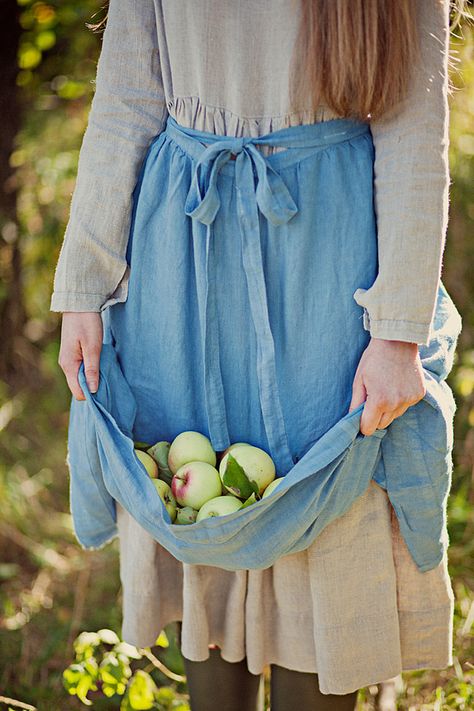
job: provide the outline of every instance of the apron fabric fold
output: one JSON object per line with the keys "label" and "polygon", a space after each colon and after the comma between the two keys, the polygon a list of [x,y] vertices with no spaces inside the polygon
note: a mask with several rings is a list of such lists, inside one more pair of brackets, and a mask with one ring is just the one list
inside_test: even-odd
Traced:
{"label": "apron fabric fold", "polygon": [[[181,126],[169,115],[166,127],[150,144],[133,194],[134,206],[127,255],[130,274],[126,298],[102,310],[104,329],[98,392],[89,393],[82,363],[78,375],[86,401],[71,400],[67,459],[70,472],[70,501],[75,534],[83,548],[100,548],[117,535],[116,500],[157,541],[181,562],[216,566],[228,570],[268,568],[281,556],[306,549],[329,523],[346,512],[374,480],[387,491],[408,549],[420,571],[432,570],[439,563],[447,549],[446,505],[451,483],[455,401],[446,380],[452,364],[462,319],[440,280],[430,344],[419,347],[428,390],[424,398],[385,428],[366,438],[359,430],[363,404],[348,414],[354,373],[370,338],[362,310],[352,298],[356,288],[369,288],[377,276],[377,235],[373,196],[373,143],[368,123],[342,119],[290,127],[257,138],[222,136]],[[208,436],[216,452],[242,440],[266,449],[284,480],[271,495],[239,512],[186,526],[173,524],[146,471],[134,454],[134,441],[170,441],[183,430],[196,430]],[[284,148],[266,157],[258,150],[257,144]]]}

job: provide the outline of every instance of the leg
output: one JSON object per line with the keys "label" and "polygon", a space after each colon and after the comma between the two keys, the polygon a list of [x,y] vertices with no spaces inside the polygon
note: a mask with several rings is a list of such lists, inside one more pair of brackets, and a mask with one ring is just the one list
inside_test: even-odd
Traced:
{"label": "leg", "polygon": [[260,698],[261,675],[251,674],[248,670],[246,660],[231,663],[222,659],[219,648],[209,648],[210,659],[199,662],[192,661],[183,657],[190,701],[191,711],[207,711],[211,708],[215,708],[221,711],[263,711]]}
{"label": "leg", "polygon": [[357,702],[358,690],[344,695],[322,694],[319,689],[317,673],[308,673],[291,670],[273,664],[269,666],[271,670],[270,684],[271,711],[293,711],[293,709],[304,709],[308,711],[355,711]]}

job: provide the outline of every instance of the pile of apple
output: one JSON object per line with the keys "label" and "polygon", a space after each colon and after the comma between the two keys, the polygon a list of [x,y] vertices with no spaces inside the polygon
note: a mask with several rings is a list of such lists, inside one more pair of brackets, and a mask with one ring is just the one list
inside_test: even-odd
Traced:
{"label": "pile of apple", "polygon": [[262,449],[244,442],[233,443],[221,453],[215,452],[208,437],[196,431],[186,431],[177,435],[172,442],[160,441],[151,446],[141,442],[134,442],[134,451],[151,478],[170,516],[172,523],[181,524],[190,524],[210,517],[227,515],[252,504],[271,493],[284,477],[276,477],[275,465],[269,454]]}

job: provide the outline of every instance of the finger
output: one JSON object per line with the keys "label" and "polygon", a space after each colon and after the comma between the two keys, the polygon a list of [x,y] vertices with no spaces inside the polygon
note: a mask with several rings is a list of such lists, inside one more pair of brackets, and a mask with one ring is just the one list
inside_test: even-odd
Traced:
{"label": "finger", "polygon": [[389,426],[392,422],[406,412],[409,406],[403,406],[396,409],[390,412],[385,412],[383,413],[378,426],[378,429],[384,429]]}
{"label": "finger", "polygon": [[86,345],[82,344],[84,365],[84,371],[88,387],[90,392],[94,393],[97,391],[99,383],[99,367],[101,346],[95,343]]}
{"label": "finger", "polygon": [[70,358],[61,364],[64,373],[67,381],[68,386],[73,396],[78,400],[85,400],[84,394],[79,384],[78,377],[78,372],[82,359]]}
{"label": "finger", "polygon": [[384,412],[381,417],[378,425],[377,429],[384,429],[390,425],[395,418],[395,413],[393,412]]}
{"label": "finger", "polygon": [[356,408],[366,400],[367,395],[365,387],[363,382],[362,377],[356,374],[353,384],[352,389],[352,397],[349,409],[349,413]]}
{"label": "finger", "polygon": [[366,402],[362,412],[360,424],[360,432],[366,436],[371,436],[379,426],[380,421],[384,411],[383,406],[368,395],[367,396]]}

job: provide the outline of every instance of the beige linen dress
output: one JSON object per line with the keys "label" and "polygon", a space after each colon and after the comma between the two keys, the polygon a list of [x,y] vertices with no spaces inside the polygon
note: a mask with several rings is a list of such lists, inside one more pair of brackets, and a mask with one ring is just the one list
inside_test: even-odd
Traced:
{"label": "beige linen dress", "polygon": [[[327,526],[307,550],[280,558],[270,569],[229,571],[209,566],[182,564],[158,543],[117,503],[124,640],[139,647],[153,645],[161,629],[172,620],[182,620],[182,654],[193,661],[206,660],[209,644],[218,644],[223,658],[235,662],[246,657],[249,670],[258,675],[269,662],[300,671],[317,672],[322,693],[343,694],[412,669],[443,668],[452,664],[452,625],[454,598],[446,558],[435,568],[422,574],[417,568],[400,533],[397,519],[386,492],[374,480],[346,513]],[[52,311],[99,311],[126,298],[128,278],[125,252],[130,224],[131,195],[146,149],[153,137],[162,130],[168,113],[183,125],[220,134],[257,136],[287,126],[337,117],[327,106],[290,112],[288,94],[290,58],[297,30],[299,3],[291,0],[194,0],[111,0],[88,127],[83,142],[70,218],[56,269]],[[379,250],[379,276],[370,289],[357,291],[354,297],[365,310],[364,325],[374,337],[427,344],[436,298],[447,223],[448,193],[448,109],[447,98],[448,0],[418,0],[412,4],[418,18],[422,53],[407,97],[397,113],[371,124],[376,154],[374,172]]]}
{"label": "beige linen dress", "polygon": [[392,677],[407,669],[444,668],[452,663],[452,626],[454,597],[448,572],[446,555],[436,568],[423,573],[419,572],[399,531],[397,519],[385,491],[372,480],[367,490],[346,513],[329,524],[306,550],[282,557],[271,567],[263,570],[228,571],[214,567],[180,563],[153,538],[117,503],[120,550],[120,572],[123,596],[123,639],[138,646],[152,646],[163,626],[174,620],[182,620],[181,652],[186,658],[200,662],[208,658],[210,644],[219,644],[222,658],[233,663],[246,657],[249,671],[257,675],[270,663],[303,672],[318,672],[321,693],[343,694]]}

